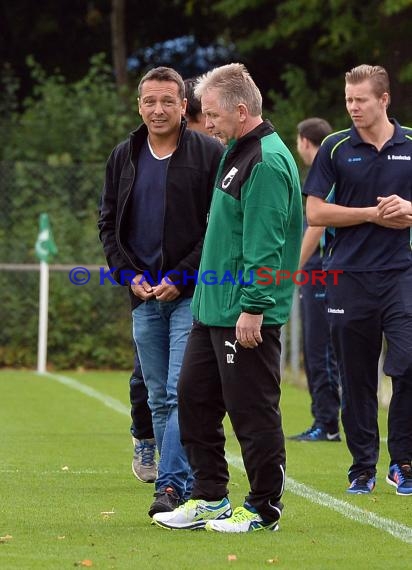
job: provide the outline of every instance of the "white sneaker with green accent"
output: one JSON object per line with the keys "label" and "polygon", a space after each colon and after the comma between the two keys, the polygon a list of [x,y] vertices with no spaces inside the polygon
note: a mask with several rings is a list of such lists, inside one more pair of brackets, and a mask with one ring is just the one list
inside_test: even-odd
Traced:
{"label": "white sneaker with green accent", "polygon": [[275,531],[279,530],[279,525],[277,521],[265,523],[259,514],[244,507],[237,507],[233,512],[232,516],[223,520],[209,520],[204,528],[208,531],[212,531],[226,533],[241,533],[264,530]]}
{"label": "white sneaker with green accent", "polygon": [[213,520],[218,520],[230,517],[232,510],[228,499],[225,498],[220,501],[207,501],[199,499],[191,499],[171,512],[161,512],[153,515],[153,522],[160,527],[168,529],[197,529],[204,528],[207,522]]}

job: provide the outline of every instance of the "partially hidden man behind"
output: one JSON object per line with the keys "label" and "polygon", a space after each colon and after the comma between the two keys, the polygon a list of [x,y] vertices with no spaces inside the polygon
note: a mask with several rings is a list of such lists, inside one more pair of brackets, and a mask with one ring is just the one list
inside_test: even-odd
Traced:
{"label": "partially hidden man behind", "polygon": [[[244,66],[235,62],[215,69],[199,78],[195,93],[201,100],[207,127],[213,135],[228,143],[217,177],[200,268],[202,279],[198,281],[192,304],[195,322],[189,338],[179,382],[179,417],[182,440],[195,476],[191,499],[173,512],[156,514],[153,519],[159,526],[175,529],[205,528],[216,532],[245,532],[264,529],[277,530],[283,506],[281,501],[285,480],[285,450],[279,405],[280,395],[280,327],[287,321],[292,303],[293,283],[289,279],[276,286],[276,271],[295,271],[298,264],[302,230],[302,210],[298,171],[292,156],[270,123],[262,120],[262,96]],[[233,510],[227,497],[229,477],[222,420],[227,412],[239,442],[250,486],[244,505]],[[208,284],[212,275],[219,281],[215,284]]]}
{"label": "partially hidden man behind", "polygon": [[190,304],[194,289],[216,172],[223,150],[221,144],[210,137],[187,129],[184,117],[186,102],[183,79],[171,68],[159,67],[151,70],[141,80],[138,87],[139,112],[144,123],[114,149],[108,160],[99,221],[100,234],[108,264],[116,280],[130,286],[133,323],[133,334],[149,396],[148,401],[152,414],[154,434],[159,454],[158,474],[155,484],[155,500],[148,511],[150,516],[157,512],[171,511],[191,493],[192,477],[190,467],[180,440],[177,406],[177,383],[186,342],[192,323]]}
{"label": "partially hidden man behind", "polygon": [[[316,271],[322,271],[322,265],[324,252],[331,235],[325,227],[307,227],[306,222],[300,257],[300,267],[309,277],[308,281],[299,286],[303,344],[304,367],[311,401],[311,411],[314,423],[306,430],[289,438],[299,441],[325,441],[336,442],[341,441],[339,430],[339,414],[340,408],[339,375],[330,332],[329,320],[325,301],[326,285],[312,279]],[[310,117],[297,124],[297,150],[304,164],[310,168],[324,138],[332,132],[331,126],[325,119],[318,117]]]}
{"label": "partially hidden man behind", "polygon": [[205,118],[202,113],[200,100],[195,97],[194,93],[194,89],[196,85],[196,78],[188,78],[184,80],[185,90],[185,95],[187,102],[185,116],[188,128],[192,130],[198,131],[206,134],[210,134],[205,125]]}
{"label": "partially hidden man behind", "polygon": [[374,489],[380,441],[378,426],[378,363],[384,334],[388,344],[383,371],[392,378],[392,393],[388,418],[388,446],[390,461],[386,481],[395,487],[398,495],[412,495],[412,262],[411,239],[412,213],[412,129],[400,126],[396,120],[388,118],[387,110],[390,100],[389,78],[385,69],[380,66],[360,65],[345,74],[345,93],[346,107],[353,123],[351,127],[327,137],[318,152],[304,187],[304,192],[308,195],[306,210],[310,225],[335,226],[335,236],[327,252],[324,265],[325,269],[342,270],[337,283],[327,281],[327,305],[331,320],[332,337],[342,380],[342,421],[353,462],[349,469],[349,494],[370,493]]}

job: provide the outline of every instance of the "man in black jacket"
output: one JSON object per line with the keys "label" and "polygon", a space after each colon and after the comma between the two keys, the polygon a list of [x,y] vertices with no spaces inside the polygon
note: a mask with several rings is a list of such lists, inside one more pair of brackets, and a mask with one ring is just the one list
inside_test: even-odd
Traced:
{"label": "man in black jacket", "polygon": [[184,117],[186,106],[184,82],[180,75],[171,68],[160,67],[151,70],[141,80],[138,89],[139,112],[145,123],[114,149],[108,160],[99,221],[100,235],[109,267],[115,280],[130,287],[133,323],[133,333],[149,395],[149,404],[152,414],[155,439],[160,456],[157,479],[155,483],[155,500],[149,510],[150,517],[157,512],[171,511],[191,493],[192,477],[186,455],[180,441],[177,408],[177,382],[187,338],[192,322],[190,304],[195,285],[215,175],[223,149],[219,142],[208,136],[187,129]]}

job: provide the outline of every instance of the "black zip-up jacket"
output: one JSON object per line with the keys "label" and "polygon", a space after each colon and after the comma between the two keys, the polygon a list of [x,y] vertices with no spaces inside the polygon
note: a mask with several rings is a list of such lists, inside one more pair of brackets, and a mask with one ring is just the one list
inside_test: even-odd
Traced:
{"label": "black zip-up jacket", "polygon": [[[165,210],[162,245],[162,263],[160,269],[163,275],[169,271],[175,271],[167,277],[176,283],[183,297],[192,297],[195,284],[195,279],[183,279],[183,276],[194,276],[198,269],[216,172],[224,149],[221,143],[211,137],[186,128],[186,122],[183,118],[177,147],[170,159],[167,172],[165,198]],[[107,162],[105,182],[101,199],[98,225],[100,237],[108,265],[115,280],[123,285],[128,285],[133,275],[147,271],[147,267],[140,267],[126,240],[129,228],[128,205],[136,176],[139,152],[148,135],[147,125],[143,124],[129,135],[129,138],[114,148]],[[140,299],[131,293],[132,309],[140,303]]]}

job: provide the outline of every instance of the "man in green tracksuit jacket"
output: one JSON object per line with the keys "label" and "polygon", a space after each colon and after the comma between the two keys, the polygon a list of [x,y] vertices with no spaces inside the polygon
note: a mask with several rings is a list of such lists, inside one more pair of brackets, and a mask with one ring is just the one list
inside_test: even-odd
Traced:
{"label": "man in green tracksuit jacket", "polygon": [[[280,410],[280,329],[289,317],[294,285],[292,277],[298,266],[302,229],[302,210],[298,171],[292,156],[271,125],[262,119],[262,99],[259,91],[243,64],[230,64],[213,70],[199,79],[194,93],[200,98],[210,133],[229,143],[218,170],[196,288],[192,303],[194,322],[185,353],[178,388],[179,420],[182,440],[195,476],[192,495],[188,502],[169,513],[159,513],[153,517],[154,523],[167,528],[200,528],[220,532],[246,532],[263,529],[277,530],[283,506],[281,502],[285,478],[285,452]],[[222,422],[227,411],[240,446],[250,486],[244,505],[232,511],[227,495],[229,476],[224,450],[225,439]]]}

